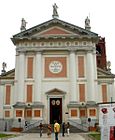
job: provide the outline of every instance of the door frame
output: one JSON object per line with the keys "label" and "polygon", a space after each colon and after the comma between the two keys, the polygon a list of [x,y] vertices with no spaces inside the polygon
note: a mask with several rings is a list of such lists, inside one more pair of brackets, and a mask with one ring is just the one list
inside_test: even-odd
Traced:
{"label": "door frame", "polygon": [[65,113],[65,105],[64,107],[65,103],[65,98],[66,92],[56,88],[55,88],[53,89],[52,89],[46,92],[45,95],[46,93],[47,104],[46,108],[47,112],[47,117],[46,115],[47,121],[47,123],[50,123],[50,98],[62,98],[62,121],[64,121],[64,116],[65,118],[64,114],[65,115],[64,111]]}
{"label": "door frame", "polygon": [[[54,99],[54,101],[56,101],[56,99],[59,100],[61,104],[60,105],[59,108],[61,112],[60,112],[60,122],[59,123],[62,123],[63,120],[63,113],[62,113],[62,109],[63,108],[62,105],[64,105],[62,104],[62,97],[55,97],[55,98],[54,97],[49,98],[49,121],[51,123],[51,112],[53,107],[53,105],[51,106],[51,100],[53,100]],[[56,102],[55,102],[56,105]],[[55,107],[56,107],[56,106]],[[52,107],[52,108],[51,107]],[[60,108],[61,107],[61,108]],[[58,120],[57,120],[58,121]]]}

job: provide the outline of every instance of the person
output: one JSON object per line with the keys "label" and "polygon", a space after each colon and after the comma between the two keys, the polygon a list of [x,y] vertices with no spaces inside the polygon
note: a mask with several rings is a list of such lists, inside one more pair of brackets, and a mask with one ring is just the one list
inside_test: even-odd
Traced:
{"label": "person", "polygon": [[62,125],[62,135],[64,138],[65,134],[65,122],[63,122]]}
{"label": "person", "polygon": [[25,122],[25,126],[27,129],[28,126],[28,122],[26,120]]}
{"label": "person", "polygon": [[47,133],[48,137],[52,137],[51,136],[52,129],[50,124],[48,124],[48,128],[47,126],[48,130]]}
{"label": "person", "polygon": [[70,132],[70,125],[68,121],[67,123],[67,136],[69,136]]}
{"label": "person", "polygon": [[60,130],[60,125],[57,121],[56,119],[54,126],[55,139],[56,140],[58,140],[58,134]]}
{"label": "person", "polygon": [[40,137],[42,137],[43,129],[43,124],[41,122],[39,126],[40,128]]}

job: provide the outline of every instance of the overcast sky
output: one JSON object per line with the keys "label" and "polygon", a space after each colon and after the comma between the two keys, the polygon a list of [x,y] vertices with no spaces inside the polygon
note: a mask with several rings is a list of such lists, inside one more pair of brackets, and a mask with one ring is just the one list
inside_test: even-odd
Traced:
{"label": "overcast sky", "polygon": [[114,43],[115,37],[115,17],[114,15],[115,11],[115,7],[114,0],[0,0],[0,74],[1,72],[2,66],[2,62],[6,62],[7,64],[7,71],[13,69],[15,66],[15,47],[12,42],[10,38],[14,35],[20,32],[21,20],[23,18],[28,22],[26,28],[28,29],[39,24],[49,20],[52,19],[52,15],[53,11],[52,5],[55,3],[57,4],[58,8],[59,19],[84,28],[84,21],[87,16],[90,16],[91,31],[95,32],[96,33],[100,36],[105,37],[106,43],[106,48],[107,60],[111,61],[111,72],[115,74],[115,66],[114,62],[115,58],[115,52],[114,54],[115,47]]}

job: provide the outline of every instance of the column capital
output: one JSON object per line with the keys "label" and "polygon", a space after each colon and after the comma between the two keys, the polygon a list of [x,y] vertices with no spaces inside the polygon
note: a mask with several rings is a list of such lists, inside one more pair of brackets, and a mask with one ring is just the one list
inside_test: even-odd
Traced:
{"label": "column capital", "polygon": [[36,51],[36,54],[42,54],[42,53],[41,49],[40,51]]}
{"label": "column capital", "polygon": [[69,51],[71,53],[75,53],[76,52],[76,48],[70,48]]}

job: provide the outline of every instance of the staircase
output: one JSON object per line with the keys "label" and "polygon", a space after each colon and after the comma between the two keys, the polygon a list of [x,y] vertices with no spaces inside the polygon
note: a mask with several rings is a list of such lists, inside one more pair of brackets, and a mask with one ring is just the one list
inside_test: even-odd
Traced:
{"label": "staircase", "polygon": [[[70,125],[70,133],[83,133],[86,132],[72,125]],[[29,129],[23,132],[26,133],[40,133],[40,129],[37,125],[36,127]],[[47,127],[48,125],[47,124],[43,124],[43,133],[47,133]],[[53,131],[53,124],[51,125],[52,127],[52,133]],[[60,133],[62,132],[62,128],[61,126]],[[64,130],[66,131],[66,129]],[[67,132],[65,132],[65,133],[66,133]]]}

